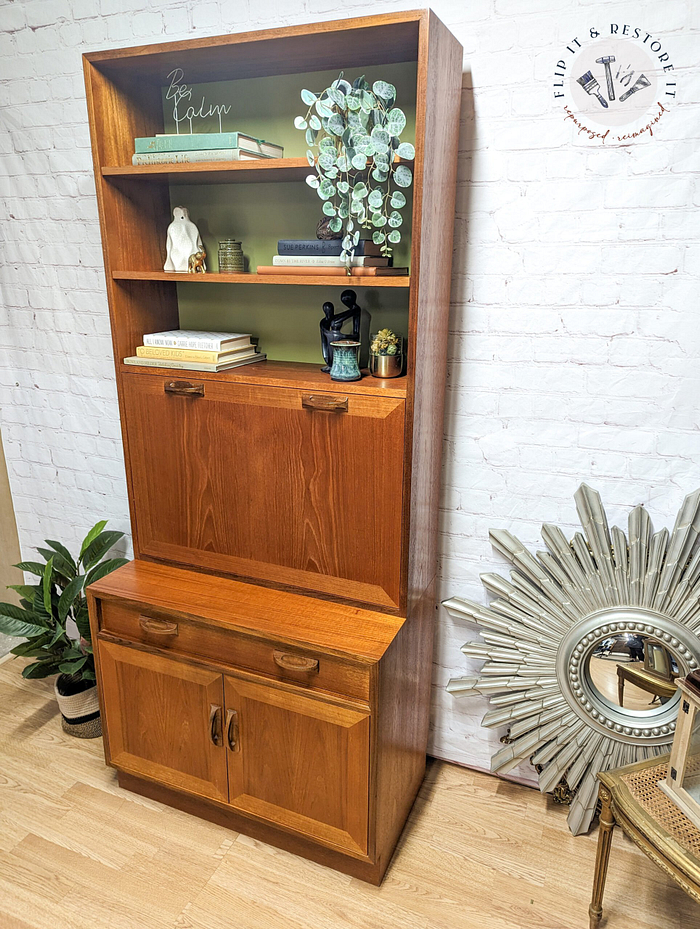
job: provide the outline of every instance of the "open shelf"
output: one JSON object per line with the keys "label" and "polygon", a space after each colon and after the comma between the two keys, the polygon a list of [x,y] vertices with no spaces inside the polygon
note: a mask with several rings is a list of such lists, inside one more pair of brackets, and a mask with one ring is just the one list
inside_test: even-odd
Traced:
{"label": "open shelf", "polygon": [[160,183],[197,183],[214,184],[300,181],[313,171],[306,158],[288,158],[284,159],[259,159],[243,161],[177,163],[137,166],[110,166],[101,168],[102,176],[107,179],[123,178]]}
{"label": "open shelf", "polygon": [[349,394],[365,394],[379,393],[383,396],[396,399],[406,399],[406,377],[390,379],[374,378],[365,370],[361,381],[343,382],[331,380],[330,376],[320,370],[321,364],[267,360],[221,372],[214,372],[174,369],[166,366],[161,367],[120,364],[120,368],[123,373],[151,374],[181,380],[211,380],[250,384],[258,386],[275,386],[305,390]]}
{"label": "open shelf", "polygon": [[169,281],[180,283],[272,284],[340,287],[375,287],[410,288],[410,275],[390,277],[371,276],[311,275],[274,274],[238,273],[221,274],[217,273],[193,274],[182,272],[144,271],[115,271],[111,274],[114,280],[150,281]]}

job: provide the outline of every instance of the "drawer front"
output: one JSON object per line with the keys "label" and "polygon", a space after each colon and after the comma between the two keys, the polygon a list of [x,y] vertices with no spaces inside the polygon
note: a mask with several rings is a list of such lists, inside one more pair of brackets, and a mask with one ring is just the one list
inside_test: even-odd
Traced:
{"label": "drawer front", "polygon": [[172,617],[159,612],[138,610],[120,603],[100,601],[100,629],[115,636],[156,647],[175,654],[213,661],[252,671],[308,689],[329,692],[369,702],[369,669],[360,665],[353,665],[336,657],[249,637],[217,627]]}
{"label": "drawer front", "polygon": [[138,553],[142,557],[314,591],[391,609],[401,606],[404,401],[385,397],[343,394],[342,389],[311,394],[295,389],[192,380],[192,393],[172,393],[167,377],[136,374],[123,376],[124,411],[129,438],[128,449]]}

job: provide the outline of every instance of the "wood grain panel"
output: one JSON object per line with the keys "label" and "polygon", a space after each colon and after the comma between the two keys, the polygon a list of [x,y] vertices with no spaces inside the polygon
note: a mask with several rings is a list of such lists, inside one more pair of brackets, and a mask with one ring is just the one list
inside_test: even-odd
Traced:
{"label": "wood grain panel", "polygon": [[135,775],[150,777],[170,786],[220,800],[228,799],[226,761],[223,743],[214,745],[210,737],[210,709],[213,704],[223,710],[223,684],[221,674],[169,658],[165,658],[113,643],[98,642],[103,701],[103,722],[109,734],[110,764]]}
{"label": "wood grain panel", "polygon": [[347,414],[303,409],[301,392],[217,383],[208,384],[204,397],[182,397],[165,393],[162,377],[124,376],[124,397],[140,554],[338,595],[391,608],[400,606],[401,546],[403,402],[389,398],[350,397]]}
{"label": "wood grain panel", "polygon": [[369,750],[369,712],[352,706],[333,703],[226,676],[225,681],[226,709],[238,712],[239,746],[237,751],[228,751],[230,805],[238,810],[356,854],[366,855],[368,842]]}

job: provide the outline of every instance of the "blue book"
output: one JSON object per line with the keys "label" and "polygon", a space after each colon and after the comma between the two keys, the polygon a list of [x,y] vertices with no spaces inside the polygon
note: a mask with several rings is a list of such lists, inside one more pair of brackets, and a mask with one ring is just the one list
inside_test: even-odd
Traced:
{"label": "blue book", "polygon": [[281,158],[283,154],[283,147],[237,132],[226,132],[222,133],[165,134],[152,137],[140,138],[135,139],[135,154],[196,151],[218,149],[239,149],[272,158]]}
{"label": "blue book", "polygon": [[[278,240],[278,256],[340,256],[342,249],[341,239],[327,240],[311,239],[313,240]],[[381,256],[381,246],[374,243],[370,240],[360,240],[354,251],[355,257],[372,256]]]}

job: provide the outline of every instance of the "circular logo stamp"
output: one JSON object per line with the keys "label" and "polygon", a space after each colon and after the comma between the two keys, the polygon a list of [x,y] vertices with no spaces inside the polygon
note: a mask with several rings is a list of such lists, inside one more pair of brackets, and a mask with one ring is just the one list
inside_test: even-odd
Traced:
{"label": "circular logo stamp", "polygon": [[563,107],[565,120],[573,122],[578,134],[598,143],[626,143],[643,136],[652,137],[658,124],[676,97],[676,77],[673,63],[661,40],[640,27],[611,23],[606,30],[589,29],[587,39],[576,37],[567,45],[556,65],[553,89],[555,101]]}

